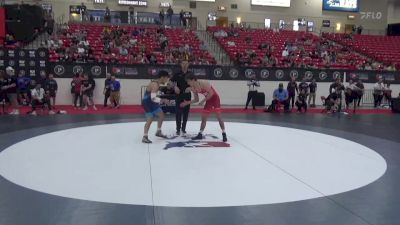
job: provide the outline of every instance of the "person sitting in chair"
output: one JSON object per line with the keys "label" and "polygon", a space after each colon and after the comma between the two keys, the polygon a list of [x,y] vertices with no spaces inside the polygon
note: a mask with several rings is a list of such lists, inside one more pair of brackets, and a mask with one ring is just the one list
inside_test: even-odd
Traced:
{"label": "person sitting in chair", "polygon": [[287,90],[283,88],[283,83],[279,83],[279,88],[274,91],[273,94],[273,99],[272,103],[268,109],[267,108],[267,112],[271,112],[276,111],[276,105],[279,104],[283,104],[285,112],[289,112],[289,95]]}
{"label": "person sitting in chair", "polygon": [[298,109],[297,111],[300,113],[304,108],[304,112],[307,112],[307,102],[306,104],[307,95],[306,90],[302,89],[304,90],[301,90],[298,96],[297,95],[296,103],[295,103]]}
{"label": "person sitting in chair", "polygon": [[32,110],[30,113],[32,115],[37,115],[36,110],[37,106],[41,105],[43,106],[47,106],[49,110],[49,114],[54,114],[54,113],[51,109],[51,107],[50,102],[48,98],[46,98],[44,89],[42,88],[40,83],[36,84],[35,88],[31,90],[31,98],[32,98],[31,102]]}

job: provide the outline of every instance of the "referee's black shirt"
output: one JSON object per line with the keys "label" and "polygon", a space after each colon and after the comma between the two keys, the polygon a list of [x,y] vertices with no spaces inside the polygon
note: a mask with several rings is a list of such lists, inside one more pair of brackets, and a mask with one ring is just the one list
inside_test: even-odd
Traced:
{"label": "referee's black shirt", "polygon": [[189,73],[184,73],[181,71],[175,74],[174,74],[171,80],[172,82],[176,82],[177,84],[177,86],[180,90],[180,94],[177,95],[177,102],[180,102],[186,100],[186,101],[190,101],[191,99],[191,93],[185,93],[185,91],[189,86],[185,79],[185,76]]}

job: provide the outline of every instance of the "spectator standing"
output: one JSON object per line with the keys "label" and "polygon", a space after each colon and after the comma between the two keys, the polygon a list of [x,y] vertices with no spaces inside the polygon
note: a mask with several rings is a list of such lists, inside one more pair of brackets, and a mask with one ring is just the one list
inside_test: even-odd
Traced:
{"label": "spectator standing", "polygon": [[87,9],[86,5],[82,2],[80,8],[81,19],[82,21],[86,21],[87,17]]}
{"label": "spectator standing", "polygon": [[360,24],[360,26],[358,26],[357,30],[357,34],[361,35],[363,30],[363,28]]}
{"label": "spectator standing", "polygon": [[172,19],[174,12],[171,6],[170,5],[167,11],[167,14],[170,21],[170,25],[172,25]]}
{"label": "spectator standing", "polygon": [[109,6],[106,6],[104,19],[106,23],[107,21],[108,23],[111,22],[111,13],[109,8],[107,7]]}
{"label": "spectator standing", "polygon": [[0,69],[0,103],[2,106],[4,111],[5,104],[9,104],[10,101],[7,94],[8,82],[5,75],[4,71],[1,71]]}
{"label": "spectator standing", "polygon": [[246,104],[245,109],[246,111],[251,100],[252,102],[253,110],[257,109],[256,108],[255,103],[255,99],[257,95],[258,91],[258,87],[260,87],[260,84],[258,80],[256,80],[256,76],[254,75],[253,74],[251,78],[247,83],[247,85],[249,89]]}
{"label": "spectator standing", "polygon": [[34,89],[36,86],[36,84],[41,84],[41,87],[46,90],[47,83],[48,79],[46,74],[45,73],[41,73],[40,76],[41,77],[39,77],[35,80],[36,82],[33,86]]}
{"label": "spectator standing", "polygon": [[97,110],[93,100],[93,93],[95,86],[95,82],[93,78],[88,78],[90,77],[86,74],[85,74],[82,81],[81,94],[83,97],[84,106],[83,110],[87,110],[89,105],[93,107],[93,110]]}
{"label": "spectator standing", "polygon": [[53,74],[49,74],[49,78],[46,83],[45,89],[47,97],[48,97],[51,104],[52,108],[54,108],[56,104],[56,97],[58,89],[58,85],[55,79]]}
{"label": "spectator standing", "polygon": [[384,91],[384,98],[387,102],[389,106],[390,107],[391,107],[392,101],[392,91],[390,87],[390,85],[391,84],[387,83],[385,88]]}
{"label": "spectator standing", "polygon": [[295,77],[291,77],[291,82],[290,80],[287,86],[287,91],[289,96],[288,101],[290,105],[290,100],[291,102],[292,109],[294,107],[295,97],[296,97],[296,93],[298,93],[298,86],[296,80],[296,78]]}
{"label": "spectator standing", "polygon": [[[317,84],[315,79],[313,79],[311,83],[309,85],[309,89],[310,93],[309,94],[308,103],[310,107],[315,107],[315,103],[317,87]],[[310,104],[311,102],[312,99],[312,104]]]}
{"label": "spectator standing", "polygon": [[160,13],[159,14],[159,19],[162,26],[164,23],[165,13],[164,9],[161,9]]}
{"label": "spectator standing", "polygon": [[4,88],[6,91],[12,107],[14,107],[14,108],[10,114],[11,115],[19,115],[19,109],[17,93],[17,79],[15,75],[15,70],[11,67],[10,66],[6,68],[6,72],[5,79],[7,82],[6,88]]}
{"label": "spectator standing", "polygon": [[376,108],[381,106],[382,101],[385,87],[384,86],[382,78],[379,78],[377,84],[376,82],[373,89],[374,89],[373,97],[374,95],[374,107]]}
{"label": "spectator standing", "polygon": [[304,91],[304,92],[307,96],[309,92],[309,86],[307,82],[306,83],[306,78],[303,78],[298,87],[299,91],[299,92]]}
{"label": "spectator standing", "polygon": [[111,86],[110,88],[111,82],[111,74],[109,73],[106,74],[106,78],[105,80],[103,93],[104,95],[104,107],[107,107],[108,103],[108,99],[110,98],[111,90]]}
{"label": "spectator standing", "polygon": [[[79,73],[76,73],[75,76],[71,82],[71,93],[73,96],[73,106],[76,108],[84,106],[83,105],[83,101],[81,93],[81,87],[82,81],[81,77]],[[79,101],[79,106],[78,103],[78,99]]]}
{"label": "spectator standing", "polygon": [[135,15],[135,9],[132,5],[130,8],[129,6],[129,16],[130,14],[129,19],[130,19],[129,23],[132,24],[136,24]]}
{"label": "spectator standing", "polygon": [[120,106],[120,93],[121,85],[119,81],[117,80],[116,79],[115,75],[113,75],[111,76],[110,89],[110,100],[113,108],[119,108]]}
{"label": "spectator standing", "polygon": [[358,88],[355,83],[351,80],[349,80],[349,85],[346,87],[345,92],[345,96],[346,110],[348,110],[350,109],[350,105],[353,103],[353,113],[355,113],[357,104],[356,99],[357,101],[358,96],[357,91],[358,93]]}
{"label": "spectator standing", "polygon": [[52,14],[47,14],[46,19],[46,30],[49,35],[52,35],[53,34],[54,26],[55,23],[54,18],[50,15]]}
{"label": "spectator standing", "polygon": [[30,101],[29,98],[29,93],[30,89],[29,88],[31,80],[30,78],[20,73],[18,76],[17,81],[17,90],[18,100],[20,105],[28,105]]}
{"label": "spectator standing", "polygon": [[186,21],[183,9],[180,11],[179,18],[180,16],[180,24],[185,27],[186,27]]}
{"label": "spectator standing", "polygon": [[359,79],[356,84],[357,88],[358,88],[357,95],[357,106],[360,107],[360,105],[362,98],[364,94],[364,90],[365,90],[364,86],[361,80]]}

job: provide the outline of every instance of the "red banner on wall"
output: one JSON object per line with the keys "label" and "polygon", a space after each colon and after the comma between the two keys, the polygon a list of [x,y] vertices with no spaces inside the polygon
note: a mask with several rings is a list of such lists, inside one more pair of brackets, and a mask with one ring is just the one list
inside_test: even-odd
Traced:
{"label": "red banner on wall", "polygon": [[5,8],[1,7],[0,8],[0,41],[1,43],[4,39],[5,40],[6,33],[6,29],[5,12]]}

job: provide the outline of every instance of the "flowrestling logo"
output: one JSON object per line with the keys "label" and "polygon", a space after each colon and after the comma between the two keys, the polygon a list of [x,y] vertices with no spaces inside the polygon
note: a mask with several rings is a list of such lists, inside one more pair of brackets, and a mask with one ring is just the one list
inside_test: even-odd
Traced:
{"label": "flowrestling logo", "polygon": [[230,144],[223,142],[222,142],[217,136],[208,134],[204,136],[204,139],[200,140],[192,140],[190,136],[186,137],[174,137],[169,140],[174,140],[172,141],[168,141],[164,148],[162,149],[167,150],[169,150],[174,148],[178,148],[182,149],[187,148],[200,148],[198,149],[205,148],[229,148]]}
{"label": "flowrestling logo", "polygon": [[381,20],[383,17],[383,13],[381,12],[360,12],[361,18],[363,20]]}

